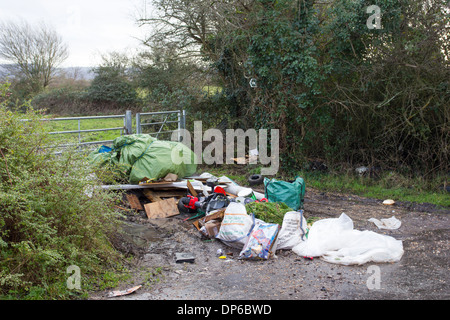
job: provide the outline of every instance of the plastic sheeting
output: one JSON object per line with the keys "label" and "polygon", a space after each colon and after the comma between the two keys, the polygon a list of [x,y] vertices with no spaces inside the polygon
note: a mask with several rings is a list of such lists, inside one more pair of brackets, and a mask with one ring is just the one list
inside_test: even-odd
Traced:
{"label": "plastic sheeting", "polygon": [[379,229],[383,229],[394,230],[400,228],[401,224],[401,221],[396,218],[394,216],[388,219],[378,219],[372,218],[367,221],[369,221],[374,223]]}
{"label": "plastic sheeting", "polygon": [[361,231],[353,229],[353,222],[344,212],[339,218],[325,219],[317,221],[311,227],[309,231],[307,240],[299,244],[292,249],[295,253],[301,256],[321,257],[327,262],[346,265],[360,265],[369,262],[381,263],[386,262],[396,262],[400,260],[404,252],[402,241],[396,239],[390,236],[380,234],[370,231]]}

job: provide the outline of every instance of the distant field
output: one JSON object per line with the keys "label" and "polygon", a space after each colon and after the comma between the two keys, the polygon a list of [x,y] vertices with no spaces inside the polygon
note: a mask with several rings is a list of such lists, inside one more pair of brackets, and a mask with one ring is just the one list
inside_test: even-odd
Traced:
{"label": "distant field", "polygon": [[[59,140],[60,139],[68,140],[73,143],[78,143],[113,140],[122,135],[123,129],[117,129],[119,130],[94,132],[72,133],[63,134],[54,136]],[[112,119],[88,119],[80,121],[80,130],[100,129],[115,128],[124,128],[124,122],[122,118]],[[51,132],[70,131],[74,131],[79,129],[77,120],[70,120],[66,121],[50,121],[49,124]]]}
{"label": "distant field", "polygon": [[[47,122],[50,127],[50,132],[58,132],[84,130],[99,129],[119,128],[115,130],[92,132],[72,133],[68,133],[53,135],[53,136],[57,141],[65,143],[81,143],[101,141],[109,141],[115,139],[123,134],[124,126],[124,122],[123,118],[109,118],[105,119],[81,119],[79,125],[78,120],[51,121]],[[150,132],[158,132],[161,124],[157,125],[143,127],[144,133]],[[177,123],[169,123],[164,126],[162,132],[173,130],[177,128]],[[165,118],[161,117],[149,118],[149,117],[142,119],[143,123],[150,120],[154,122],[163,122]],[[171,133],[161,133],[158,139],[170,139]],[[169,121],[177,120],[177,115],[173,114],[168,120]],[[133,131],[136,132],[136,120],[133,116]]]}

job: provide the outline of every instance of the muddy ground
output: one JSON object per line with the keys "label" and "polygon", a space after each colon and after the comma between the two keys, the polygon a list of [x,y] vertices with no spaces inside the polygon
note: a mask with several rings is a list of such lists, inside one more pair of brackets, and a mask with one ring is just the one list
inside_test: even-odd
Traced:
{"label": "muddy ground", "polygon": [[[434,299],[445,300],[450,298],[449,247],[450,211],[427,204],[397,203],[392,206],[383,205],[381,200],[369,199],[351,195],[319,192],[307,189],[305,200],[305,217],[336,218],[344,212],[353,220],[355,229],[369,230],[388,235],[403,241],[404,255],[398,263],[367,264],[360,266],[347,266],[328,263],[318,258],[311,260],[299,256],[291,251],[276,251],[276,257],[267,261],[238,260],[239,250],[228,247],[218,240],[205,240],[190,222],[184,222],[182,215],[167,219],[148,220],[143,212],[129,217],[123,229],[128,233],[128,245],[138,256],[131,279],[113,290],[122,290],[137,285],[143,285],[134,294],[109,299],[107,290],[93,294],[91,299],[132,300],[320,300],[429,300]],[[403,223],[398,230],[380,230],[367,219],[372,218],[389,218],[394,216]],[[368,282],[373,274],[372,265],[379,266],[381,284],[379,288],[369,289]],[[195,263],[175,263],[175,254],[179,252],[187,252],[195,255]],[[222,249],[228,254],[226,259],[219,259],[216,254],[218,249]]]}

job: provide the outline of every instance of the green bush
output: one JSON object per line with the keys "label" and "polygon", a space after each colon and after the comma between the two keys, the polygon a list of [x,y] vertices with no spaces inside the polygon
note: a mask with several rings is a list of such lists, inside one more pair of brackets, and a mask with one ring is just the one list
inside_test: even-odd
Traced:
{"label": "green bush", "polygon": [[95,77],[85,94],[85,98],[90,101],[97,102],[113,102],[125,107],[130,106],[140,105],[141,102],[135,88],[130,80],[126,70],[121,67],[106,65],[101,65],[93,70]]}
{"label": "green bush", "polygon": [[[304,166],[312,159],[324,159],[329,168],[339,168],[343,163],[353,166],[366,165],[377,166],[385,170],[394,169],[412,176],[423,175],[428,179],[448,173],[449,112],[448,103],[450,95],[449,41],[445,34],[448,9],[444,0],[430,0],[425,7],[420,0],[397,1],[393,0],[348,0],[325,1],[257,0],[226,13],[226,18],[239,28],[227,27],[213,34],[203,48],[223,80],[223,89],[234,108],[233,117],[249,119],[249,127],[257,129],[280,129],[280,169],[288,174]],[[366,9],[371,5],[380,6],[382,15],[382,29],[368,29],[366,22],[370,16]],[[256,79],[257,86],[253,88],[248,84],[251,78]]]}
{"label": "green bush", "polygon": [[[54,150],[42,148],[55,143],[49,134],[46,122],[40,120],[42,115],[29,107],[24,115],[8,110],[5,106],[7,102],[5,94],[9,84],[5,84],[1,86],[0,103],[0,271],[0,297],[26,299],[40,298],[61,299],[69,298],[74,293],[67,288],[67,268],[72,265],[79,266],[81,273],[81,290],[78,294],[85,293],[105,270],[117,265],[120,255],[111,244],[110,237],[115,231],[118,215],[114,212],[115,195],[96,188],[97,183],[83,154],[72,151],[67,151],[56,157]],[[20,121],[25,118],[31,121]]]}

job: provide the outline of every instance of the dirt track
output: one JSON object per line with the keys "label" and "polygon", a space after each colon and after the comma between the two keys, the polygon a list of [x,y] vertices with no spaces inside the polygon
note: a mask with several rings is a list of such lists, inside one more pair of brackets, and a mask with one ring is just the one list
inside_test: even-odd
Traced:
{"label": "dirt track", "polygon": [[[435,299],[450,299],[449,276],[449,211],[425,204],[398,203],[393,206],[383,205],[381,200],[368,199],[350,195],[322,193],[307,189],[305,200],[305,217],[336,218],[344,211],[354,222],[355,230],[369,230],[388,235],[403,241],[404,255],[399,263],[376,264],[380,268],[381,288],[369,290],[367,283],[373,271],[368,272],[370,264],[359,266],[346,266],[328,263],[320,259],[308,260],[290,251],[277,251],[277,257],[267,261],[250,261],[238,260],[239,250],[228,247],[219,241],[205,241],[191,223],[182,221],[183,216],[149,221],[143,216],[132,219],[126,228],[134,244],[141,247],[142,258],[138,262],[133,280],[123,284],[118,289],[123,290],[139,284],[144,284],[137,292],[127,296],[108,298],[106,291],[93,294],[91,299],[154,300],[264,300],[377,299],[412,299],[416,300]],[[393,216],[402,221],[402,226],[397,230],[380,230],[367,219],[372,218],[389,218]],[[188,252],[195,255],[195,263],[175,263],[176,252]],[[219,248],[233,255],[224,260],[218,258],[215,253]],[[148,274],[157,268],[162,272],[149,280]]]}

